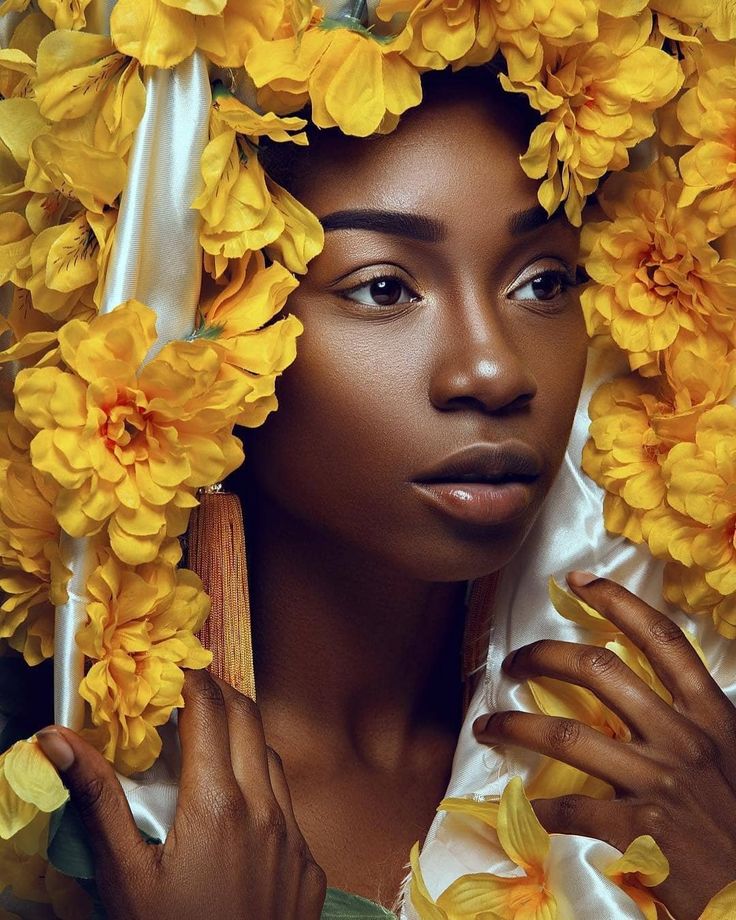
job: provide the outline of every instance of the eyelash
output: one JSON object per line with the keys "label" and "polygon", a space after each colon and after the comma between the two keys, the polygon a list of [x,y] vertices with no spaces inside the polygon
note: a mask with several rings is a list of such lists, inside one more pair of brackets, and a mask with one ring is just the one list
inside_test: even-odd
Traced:
{"label": "eyelash", "polygon": [[[421,298],[399,275],[385,272],[379,272],[357,284],[337,292],[340,297],[359,305],[373,308],[375,312],[387,312],[397,307],[418,302]],[[517,298],[523,302],[538,303],[553,303],[565,296],[570,290],[579,287],[588,280],[581,268],[573,269],[567,267],[563,269],[554,269],[548,268],[531,274],[514,288],[507,291],[507,296],[542,279],[554,279],[560,282],[561,292],[553,298],[546,300],[542,298]],[[404,290],[410,293],[410,300],[387,305],[371,304],[355,299],[352,295],[381,281],[397,281]]]}

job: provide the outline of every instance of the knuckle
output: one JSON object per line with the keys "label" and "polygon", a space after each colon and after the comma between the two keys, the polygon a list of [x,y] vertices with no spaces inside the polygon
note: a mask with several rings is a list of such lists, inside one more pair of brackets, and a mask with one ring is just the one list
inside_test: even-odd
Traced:
{"label": "knuckle", "polygon": [[281,846],[285,845],[288,840],[288,830],[285,818],[275,799],[273,802],[261,806],[256,816],[256,823],[259,833],[269,841],[274,844]]}
{"label": "knuckle", "polygon": [[246,719],[253,720],[260,723],[262,720],[260,709],[256,702],[252,698],[241,694],[234,696],[231,704],[235,707],[238,715]]}
{"label": "knuckle", "polygon": [[670,816],[668,810],[660,804],[650,803],[640,807],[638,814],[638,823],[646,832],[650,834],[656,839],[661,838],[663,834],[667,829],[670,822]]}
{"label": "knuckle", "polygon": [[548,742],[550,749],[555,751],[567,749],[574,745],[579,741],[581,732],[581,724],[571,719],[565,719],[561,718],[555,720],[548,729]]}
{"label": "knuckle", "polygon": [[211,789],[207,794],[205,803],[209,813],[219,821],[225,823],[238,823],[243,819],[245,811],[245,803],[243,797],[237,789]]}
{"label": "knuckle", "polygon": [[223,695],[219,686],[205,670],[188,671],[185,685],[190,694],[192,694],[198,705],[207,708],[223,709],[225,704]]}
{"label": "knuckle", "polygon": [[705,735],[699,734],[684,737],[681,741],[681,755],[688,766],[698,768],[705,768],[713,766],[716,762],[718,758],[718,752],[716,746],[712,740]]}
{"label": "knuckle", "polygon": [[582,647],[577,653],[577,666],[580,673],[588,677],[599,678],[605,677],[620,667],[620,661],[613,651],[605,648],[591,647]]}
{"label": "knuckle", "polygon": [[106,789],[106,784],[103,778],[99,776],[93,776],[86,779],[74,792],[74,802],[82,818],[98,813],[101,809],[105,797]]}
{"label": "knuckle", "polygon": [[649,638],[653,643],[677,649],[689,647],[690,645],[685,635],[678,625],[667,617],[659,615],[649,625],[647,630]]}

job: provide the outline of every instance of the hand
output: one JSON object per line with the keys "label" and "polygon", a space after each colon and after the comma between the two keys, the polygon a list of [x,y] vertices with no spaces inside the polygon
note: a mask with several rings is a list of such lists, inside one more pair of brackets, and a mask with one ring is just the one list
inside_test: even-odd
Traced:
{"label": "hand", "polygon": [[477,719],[473,729],[479,742],[491,745],[506,744],[527,748],[576,767],[613,785],[617,798],[607,801],[576,795],[534,801],[535,812],[548,832],[580,835],[602,839],[622,851],[639,835],[651,834],[670,862],[670,876],[655,892],[678,920],[697,919],[712,896],[736,878],[736,709],[715,682],[678,625],[616,583],[601,578],[576,587],[574,577],[568,580],[577,595],[613,623],[643,652],[674,700],[670,707],[609,649],[558,641],[540,641],[521,648],[507,657],[503,669],[516,679],[551,677],[589,689],[624,721],[632,733],[630,742],[617,741],[575,720],[518,712],[501,712]]}
{"label": "hand", "polygon": [[183,694],[186,706],[178,716],[183,765],[175,821],[164,844],[157,846],[142,841],[118,779],[109,763],[74,732],[58,727],[39,735],[39,743],[59,769],[86,827],[95,859],[99,892],[109,920],[202,920],[205,916],[227,920],[319,920],[327,887],[323,871],[316,865],[298,827],[280,759],[266,744],[257,704],[202,670],[186,674]]}

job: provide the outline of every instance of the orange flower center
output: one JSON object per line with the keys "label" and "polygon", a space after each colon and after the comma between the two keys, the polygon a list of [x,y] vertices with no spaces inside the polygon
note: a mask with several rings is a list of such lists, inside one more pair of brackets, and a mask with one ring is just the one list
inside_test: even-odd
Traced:
{"label": "orange flower center", "polygon": [[125,397],[119,397],[117,402],[112,406],[105,409],[107,418],[99,430],[100,436],[105,440],[106,446],[111,451],[118,447],[127,447],[146,428],[147,414],[137,405]]}

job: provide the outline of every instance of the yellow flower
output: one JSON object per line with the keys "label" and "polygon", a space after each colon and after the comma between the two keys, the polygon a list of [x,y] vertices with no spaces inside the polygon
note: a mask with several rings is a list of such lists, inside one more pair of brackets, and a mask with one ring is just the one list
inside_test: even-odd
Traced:
{"label": "yellow flower", "polygon": [[92,0],[39,0],[39,7],[53,22],[56,30],[77,30],[85,28],[86,24],[85,11]]}
{"label": "yellow flower", "polygon": [[444,911],[450,920],[459,920],[479,916],[500,917],[506,920],[554,920],[557,916],[557,903],[547,883],[547,860],[550,848],[550,838],[539,822],[524,792],[521,779],[515,776],[506,787],[501,797],[496,828],[501,846],[508,857],[525,874],[505,877],[486,873],[469,874],[459,878],[437,898],[437,907]]}
{"label": "yellow flower", "polygon": [[662,469],[666,484],[668,505],[648,523],[646,535],[650,548],[655,555],[677,561],[688,567],[697,566],[704,570],[704,578],[708,585],[726,598],[736,592],[736,406],[722,405],[710,409],[701,416],[696,425],[695,441],[677,444],[670,450]]}
{"label": "yellow flower", "polygon": [[32,433],[31,452],[34,467],[52,477],[61,486],[53,511],[64,530],[72,536],[92,535],[107,527],[113,551],[124,561],[134,564],[154,560],[165,535],[178,535],[185,529],[190,508],[196,505],[194,490],[219,480],[239,466],[243,458],[240,443],[230,432],[247,384],[222,376],[222,355],[205,341],[175,341],[165,346],[153,360],[137,371],[155,340],[154,312],[134,300],[87,323],[75,319],[59,330],[60,350],[68,371],[55,367],[22,369],[16,379],[16,418]]}
{"label": "yellow flower", "polygon": [[623,534],[635,542],[642,542],[641,520],[644,513],[659,506],[665,498],[665,487],[660,465],[669,445],[655,429],[654,417],[661,405],[651,384],[638,378],[626,377],[604,383],[596,392],[590,402],[589,413],[591,419],[590,438],[583,451],[582,466],[584,472],[607,491],[604,501],[604,518],[608,531]]}
{"label": "yellow flower", "polygon": [[[492,59],[499,48],[497,15],[503,15],[500,5],[484,0],[458,0],[452,3],[436,0],[382,0],[377,9],[377,16],[388,22],[395,16],[406,18],[405,31],[397,43],[406,58],[417,67],[423,69],[441,69],[451,63],[456,68],[479,65]],[[524,13],[533,13],[525,9]]]}
{"label": "yellow flower", "polygon": [[275,392],[275,378],[292,363],[296,355],[296,338],[303,330],[301,322],[292,315],[273,321],[274,317],[283,309],[288,296],[298,285],[296,278],[276,261],[266,268],[264,256],[258,251],[230,263],[229,270],[221,280],[225,285],[207,297],[200,306],[202,322],[197,334],[205,337],[216,336],[215,343],[225,349],[225,361],[247,382],[248,388],[239,407],[238,424],[254,427],[261,424],[269,413],[277,407]]}
{"label": "yellow flower", "polygon": [[677,205],[683,187],[673,162],[666,157],[645,171],[611,178],[602,192],[601,203],[608,220],[584,227],[582,241],[586,270],[596,283],[584,291],[581,300],[590,335],[610,335],[618,346],[628,352],[631,368],[656,367],[661,353],[673,345],[681,331],[702,335],[716,329],[734,340],[736,309],[736,261],[719,257],[700,212]]}
{"label": "yellow flower", "polygon": [[194,0],[118,0],[112,11],[110,23],[113,42],[121,53],[137,59],[141,64],[164,68],[172,67],[187,58],[198,46],[216,64],[227,67],[239,67],[243,65],[248,49],[257,40],[270,38],[280,23],[283,15],[284,5],[283,0]]}
{"label": "yellow flower", "polygon": [[730,920],[736,913],[736,881],[722,888],[709,902],[698,920]]}
{"label": "yellow flower", "polygon": [[545,178],[539,190],[539,201],[551,215],[564,200],[566,213],[573,224],[580,225],[582,208],[606,172],[622,170],[629,164],[628,150],[654,133],[653,112],[676,95],[684,77],[676,59],[649,44],[652,17],[648,15],[623,19],[600,16],[598,40],[562,48],[552,43],[547,44],[541,73],[534,79],[518,79],[501,75],[501,81],[505,89],[526,94],[532,106],[544,115],[544,121],[533,131],[528,149],[520,162],[530,178]]}
{"label": "yellow flower", "polygon": [[7,840],[29,826],[41,813],[50,814],[66,802],[69,796],[60,779],[56,770],[43,753],[35,739],[18,742],[0,756],[0,838]]}
{"label": "yellow flower", "polygon": [[204,668],[211,662],[211,653],[204,649],[194,634],[203,624],[209,612],[209,600],[198,577],[191,571],[175,568],[177,546],[161,555],[170,557],[135,569],[120,565],[111,554],[104,556],[88,582],[87,624],[77,633],[77,645],[93,663],[80,685],[80,693],[90,705],[94,728],[89,735],[109,760],[125,773],[137,772],[152,766],[161,749],[161,740],[155,728],[167,722],[174,708],[182,706],[183,668]]}
{"label": "yellow flower", "polygon": [[53,132],[56,138],[81,141],[96,149],[124,156],[129,150],[134,132],[143,114],[145,103],[145,91],[138,62],[119,53],[107,37],[83,32],[53,31],[40,42],[37,55],[37,76],[34,83],[35,97],[41,115],[59,126]]}
{"label": "yellow flower", "polygon": [[690,204],[706,192],[701,202],[704,209],[712,214],[710,223],[714,230],[722,231],[736,226],[736,144],[733,138],[733,125],[736,118],[736,66],[732,64],[710,69],[700,75],[696,85],[682,96],[677,106],[677,116],[682,127],[695,141],[694,147],[683,155],[679,163],[684,185],[679,202],[683,207]]}
{"label": "yellow flower", "polygon": [[[447,914],[435,904],[429,893],[424,880],[419,862],[419,846],[418,841],[412,848],[410,856],[410,863],[412,872],[409,890],[410,901],[420,920],[447,920]],[[488,920],[495,920],[489,914]]]}
{"label": "yellow flower", "polygon": [[685,565],[675,562],[668,562],[664,568],[663,595],[667,601],[689,614],[696,616],[709,615],[717,631],[726,638],[732,639],[736,638],[736,596],[732,594],[725,597],[708,584],[705,570],[695,565]]}
{"label": "yellow flower", "polygon": [[311,27],[299,38],[294,35],[254,45],[247,57],[246,68],[257,87],[269,89],[260,96],[263,105],[282,114],[298,110],[310,100],[312,121],[320,128],[339,127],[344,134],[362,136],[393,130],[401,114],[421,101],[421,82],[416,68],[397,51],[392,44],[357,26],[348,27],[338,22],[323,21]]}
{"label": "yellow flower", "polygon": [[66,601],[66,582],[70,573],[61,563],[58,543],[60,531],[51,509],[59,488],[50,479],[32,469],[28,452],[29,435],[9,413],[0,413],[0,577],[0,635],[10,646],[23,654],[27,664],[35,665],[53,655],[54,606]]}
{"label": "yellow flower", "polygon": [[669,863],[659,847],[651,836],[643,835],[633,840],[622,856],[616,859],[605,868],[605,875],[626,893],[637,905],[646,920],[657,920],[658,916],[657,906],[659,902],[648,890],[659,885],[669,876]]}
{"label": "yellow flower", "polygon": [[500,46],[516,79],[533,79],[539,72],[543,59],[542,41],[546,39],[561,43],[594,38],[597,30],[598,6],[589,0],[531,0],[522,4],[505,0],[456,0],[452,3],[435,0],[382,0],[377,11],[379,17],[388,20],[397,15],[408,16],[404,41],[411,40],[404,55],[421,69],[441,69],[450,64],[455,68],[480,65],[489,61]]}
{"label": "yellow flower", "polygon": [[301,145],[307,140],[302,130],[306,123],[300,118],[279,118],[271,113],[261,116],[226,93],[218,92],[215,97],[210,120],[210,140],[203,153],[201,163],[204,189],[191,205],[201,212],[203,219],[200,241],[205,253],[212,257],[215,278],[224,271],[230,259],[240,259],[247,253],[265,248],[273,258],[279,259],[292,271],[305,272],[307,262],[321,250],[324,236],[320,223],[304,206],[266,176],[256,153],[258,138],[265,136],[277,141],[293,141]]}

